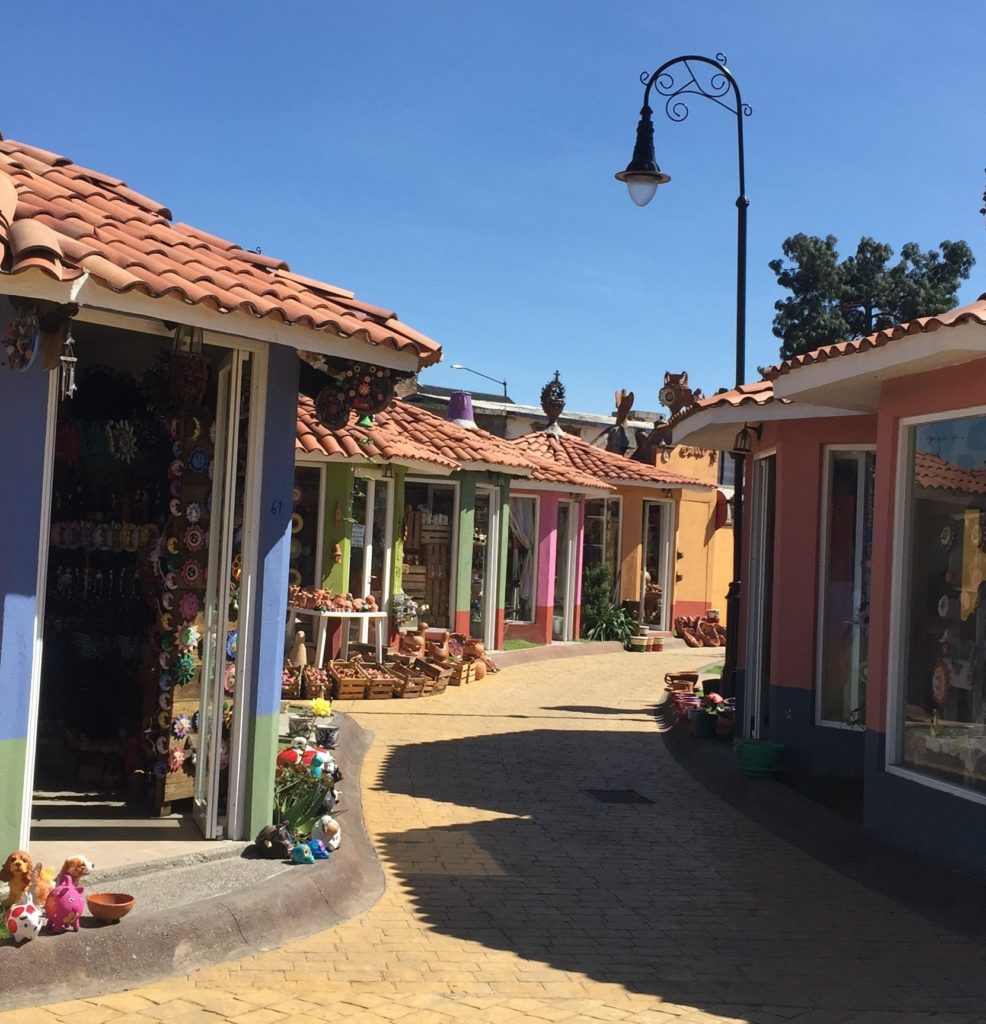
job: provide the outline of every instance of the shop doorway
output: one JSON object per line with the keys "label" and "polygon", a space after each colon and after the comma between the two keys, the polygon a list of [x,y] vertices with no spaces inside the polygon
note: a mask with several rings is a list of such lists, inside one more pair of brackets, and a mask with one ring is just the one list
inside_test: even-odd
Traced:
{"label": "shop doorway", "polygon": [[262,432],[261,416],[251,416],[262,368],[256,354],[202,343],[201,336],[188,335],[183,344],[90,323],[73,328],[79,362],[77,395],[57,403],[53,457],[50,465],[51,507],[34,754],[30,843],[43,851],[47,843],[91,849],[133,841],[176,841],[236,837],[246,749],[248,653],[239,636],[249,637],[252,572],[256,560],[255,485],[251,454]]}
{"label": "shop doorway", "polygon": [[574,503],[567,501],[559,501],[557,515],[556,551],[552,624],[552,640],[557,641],[569,641],[573,639],[574,604],[576,555],[576,537],[575,508]]}
{"label": "shop doorway", "polygon": [[[384,478],[379,479],[357,475],[354,480],[351,533],[349,591],[356,597],[374,596],[380,609],[389,608],[393,533],[392,527],[393,515],[392,480]],[[369,639],[369,620],[345,625],[358,632],[357,641],[367,643]]]}
{"label": "shop doorway", "polygon": [[499,510],[496,498],[499,493],[498,489],[478,484],[475,492],[473,538],[471,561],[470,588],[469,629],[471,638],[481,639],[489,650],[495,646],[495,623],[497,600],[497,585]]}
{"label": "shop doorway", "polygon": [[643,510],[642,573],[640,583],[641,599],[639,617],[640,624],[660,630],[668,630],[669,592],[670,539],[673,534],[672,524],[673,506],[671,502],[655,501],[645,501]]}
{"label": "shop doorway", "polygon": [[403,590],[419,607],[418,619],[440,629],[455,629],[452,615],[453,577],[452,554],[456,540],[458,509],[458,490],[455,484],[408,479],[405,484]]}

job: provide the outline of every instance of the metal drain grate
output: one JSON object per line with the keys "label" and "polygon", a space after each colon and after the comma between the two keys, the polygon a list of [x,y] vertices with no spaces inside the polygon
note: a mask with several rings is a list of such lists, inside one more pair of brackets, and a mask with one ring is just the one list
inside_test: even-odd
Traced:
{"label": "metal drain grate", "polygon": [[584,793],[602,802],[621,804],[652,804],[653,801],[632,789],[583,789]]}

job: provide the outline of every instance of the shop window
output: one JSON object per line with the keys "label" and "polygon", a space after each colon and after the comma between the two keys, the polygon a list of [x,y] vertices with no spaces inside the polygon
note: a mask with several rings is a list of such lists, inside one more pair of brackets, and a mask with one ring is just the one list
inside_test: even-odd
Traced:
{"label": "shop window", "polygon": [[604,563],[610,570],[610,579],[612,583],[614,601],[619,593],[620,560],[619,548],[621,509],[621,498],[602,498],[585,501],[584,519],[583,564],[587,569]]}
{"label": "shop window", "polygon": [[832,451],[828,452],[822,546],[822,581],[819,649],[818,714],[821,723],[838,725],[862,725],[864,720],[873,521],[873,489],[875,457],[871,451]]}
{"label": "shop window", "polygon": [[535,618],[537,571],[537,517],[538,507],[537,498],[512,496],[510,502],[508,541],[508,586],[506,616],[512,622],[533,622]]}
{"label": "shop window", "polygon": [[644,504],[643,562],[642,599],[640,613],[640,621],[645,624],[660,627],[664,627],[664,594],[663,585],[665,573],[667,539],[666,532],[666,522],[668,515],[668,504],[646,500]]}
{"label": "shop window", "polygon": [[904,432],[906,500],[899,549],[902,554],[901,649],[896,652],[898,739],[896,746],[897,764],[973,792],[986,793],[986,725],[984,721],[984,683],[986,672],[986,417],[966,417],[920,424]]}
{"label": "shop window", "polygon": [[403,591],[418,604],[420,619],[440,628],[451,628],[452,542],[456,508],[456,487],[452,484],[434,483],[408,480],[405,488]]}

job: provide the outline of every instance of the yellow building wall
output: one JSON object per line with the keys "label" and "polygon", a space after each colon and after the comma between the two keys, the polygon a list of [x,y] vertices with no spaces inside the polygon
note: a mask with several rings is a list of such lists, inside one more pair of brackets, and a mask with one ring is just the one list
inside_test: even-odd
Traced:
{"label": "yellow building wall", "polygon": [[659,455],[658,467],[709,484],[708,488],[643,489],[638,487],[619,488],[618,493],[622,500],[621,555],[621,600],[640,601],[643,547],[643,506],[645,500],[669,500],[673,502],[676,530],[671,546],[670,588],[671,611],[669,626],[675,617],[702,615],[711,608],[717,608],[724,623],[726,616],[725,597],[732,574],[732,525],[716,528],[718,453],[680,445]]}

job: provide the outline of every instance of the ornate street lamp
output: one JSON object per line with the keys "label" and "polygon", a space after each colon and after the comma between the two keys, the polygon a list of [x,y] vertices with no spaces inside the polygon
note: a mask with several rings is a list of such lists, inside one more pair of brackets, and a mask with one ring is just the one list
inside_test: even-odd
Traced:
{"label": "ornate street lamp", "polygon": [[[687,118],[689,109],[683,97],[691,95],[710,99],[736,117],[739,180],[737,246],[736,326],[736,386],[744,383],[745,353],[747,231],[747,212],[749,201],[746,195],[743,132],[743,117],[752,114],[750,106],[742,102],[738,84],[726,65],[726,57],[719,52],[714,59],[696,55],[679,56],[662,64],[653,74],[643,73],[640,78],[645,90],[631,163],[615,177],[627,184],[631,200],[640,207],[649,203],[659,186],[672,180],[657,164],[654,154],[652,112],[649,102],[652,90],[665,99],[665,112],[670,120],[680,122]],[[727,637],[723,681],[728,692],[735,692],[743,527],[743,475],[746,449],[732,452],[735,461],[733,578],[727,597]]]}

